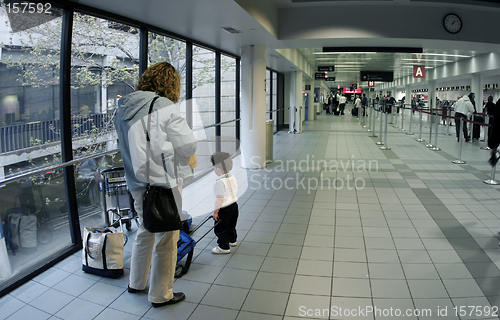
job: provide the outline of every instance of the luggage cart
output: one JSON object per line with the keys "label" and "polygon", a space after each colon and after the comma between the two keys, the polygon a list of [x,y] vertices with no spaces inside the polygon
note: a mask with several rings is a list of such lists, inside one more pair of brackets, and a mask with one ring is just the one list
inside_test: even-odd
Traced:
{"label": "luggage cart", "polygon": [[123,224],[125,224],[127,230],[131,231],[131,221],[134,220],[139,228],[138,219],[134,209],[132,211],[130,204],[130,196],[125,179],[125,172],[123,167],[115,167],[101,171],[104,195],[104,203],[105,221],[108,226],[118,228],[119,225],[123,229]]}

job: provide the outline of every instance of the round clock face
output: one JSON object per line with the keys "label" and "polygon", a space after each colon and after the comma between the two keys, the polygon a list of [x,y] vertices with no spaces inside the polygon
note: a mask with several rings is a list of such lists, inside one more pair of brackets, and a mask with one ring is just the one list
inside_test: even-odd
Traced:
{"label": "round clock face", "polygon": [[449,14],[444,18],[443,22],[445,29],[449,32],[453,34],[457,33],[461,30],[462,26],[462,22],[460,18],[460,17],[455,14]]}

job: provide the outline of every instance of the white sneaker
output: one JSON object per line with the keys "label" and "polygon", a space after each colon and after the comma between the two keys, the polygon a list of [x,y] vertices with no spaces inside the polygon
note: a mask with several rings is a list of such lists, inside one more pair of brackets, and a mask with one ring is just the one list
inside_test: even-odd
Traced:
{"label": "white sneaker", "polygon": [[233,242],[231,243],[230,241],[229,245],[232,247],[238,246],[237,245],[238,243],[237,242]]}
{"label": "white sneaker", "polygon": [[230,253],[230,249],[225,250],[220,248],[218,245],[217,247],[213,248],[212,251],[213,254],[228,254]]}

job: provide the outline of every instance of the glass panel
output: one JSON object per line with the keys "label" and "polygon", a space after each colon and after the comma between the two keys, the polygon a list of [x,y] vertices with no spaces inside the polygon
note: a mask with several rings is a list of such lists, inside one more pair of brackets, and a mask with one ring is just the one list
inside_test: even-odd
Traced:
{"label": "glass panel", "polygon": [[[222,55],[221,60],[222,69],[221,72],[221,121],[223,122],[236,119],[236,59]],[[236,136],[236,122],[231,122],[221,126],[221,151],[230,153],[231,154],[235,154],[236,144],[235,140]]]}
{"label": "glass panel", "polygon": [[[62,12],[48,3],[37,5],[37,11],[29,14],[30,19],[25,19],[26,15],[15,13],[10,6],[0,6],[0,32],[3,36],[0,41],[0,55],[2,63],[0,69],[0,181],[45,166],[60,163],[59,102],[60,56]],[[53,258],[58,253],[72,245],[69,229],[68,217],[65,211],[65,189],[62,178],[62,169],[57,169],[26,177],[13,182],[0,184],[0,205],[3,209],[0,213],[1,222],[0,235],[0,290],[4,288],[35,270]]]}
{"label": "glass panel", "polygon": [[[113,121],[119,98],[133,91],[138,80],[139,44],[139,34],[136,28],[126,25],[80,13],[74,13],[71,72],[71,96],[73,151],[74,159],[99,152],[117,149],[116,134]],[[80,221],[82,227],[98,227],[106,224],[104,219],[102,197],[99,193],[99,181],[102,180],[100,171],[111,166],[121,166],[121,162],[115,162],[107,157],[102,158],[86,160],[74,166],[75,172],[75,180]]]}
{"label": "glass panel", "polygon": [[[148,43],[148,64],[152,65],[156,63],[165,61],[171,64],[178,72],[181,78],[181,89],[179,102],[185,101],[186,90],[185,86],[186,72],[186,43],[169,37],[150,32],[148,38],[149,38]],[[185,115],[185,104],[181,104],[178,106],[182,106],[181,114]]]}
{"label": "glass panel", "polygon": [[211,127],[203,130],[199,130],[195,131],[195,135],[198,139],[197,152],[196,150],[197,157],[197,161],[198,165],[194,170],[195,175],[204,171],[212,167],[210,160],[211,155],[216,151],[215,134],[215,127]]}
{"label": "glass panel", "polygon": [[199,142],[197,151],[198,165],[195,169],[195,173],[211,167],[210,157],[215,151],[215,128],[203,129],[203,127],[215,124],[215,52],[199,47],[193,45],[193,124],[193,128],[196,137]]}
{"label": "glass panel", "polygon": [[[29,20],[23,19],[24,15],[18,13],[14,13],[12,8],[3,6],[0,9],[0,33],[5,36],[1,38],[0,47],[0,55],[2,63],[0,67],[0,168],[0,180],[38,167],[60,162],[59,107],[59,55],[62,19],[60,11],[53,7],[47,7],[47,14],[35,12],[31,15]],[[5,153],[18,150],[17,156],[13,157]]]}
{"label": "glass panel", "polygon": [[115,149],[117,147],[115,130],[112,121],[119,98],[133,91],[138,80],[139,34],[136,28],[126,25],[80,13],[74,13],[72,46],[71,79],[71,108],[72,114],[74,158],[105,150]]}
{"label": "glass panel", "polygon": [[237,152],[236,146],[237,146],[235,134],[235,130],[234,123],[230,123],[221,126],[221,150],[222,152],[226,152],[232,155],[233,155]]}
{"label": "glass panel", "polygon": [[19,278],[26,275],[45,263],[59,252],[71,246],[72,242],[69,230],[69,221],[66,209],[65,190],[62,174],[62,170],[54,170],[5,185],[0,190],[0,206],[7,209],[2,211],[2,235],[0,239],[0,289]]}

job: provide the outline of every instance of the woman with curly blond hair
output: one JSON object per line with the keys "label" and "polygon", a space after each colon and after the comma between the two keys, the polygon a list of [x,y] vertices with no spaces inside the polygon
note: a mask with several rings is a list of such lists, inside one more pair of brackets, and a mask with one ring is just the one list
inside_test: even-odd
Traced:
{"label": "woman with curly blond hair", "polygon": [[[176,104],[179,99],[180,87],[180,77],[176,70],[167,62],[162,62],[149,67],[140,78],[136,91],[120,99],[117,116],[114,121],[119,140],[127,184],[134,200],[134,208],[138,215],[140,225],[137,231],[132,251],[128,292],[137,293],[145,290],[150,274],[148,298],[153,307],[160,307],[185,300],[184,293],[173,293],[173,284],[177,255],[177,242],[179,238],[179,231],[151,233],[143,227],[143,198],[148,177],[151,185],[169,188],[180,188],[182,180],[193,176],[187,160],[195,153],[197,144],[194,136],[185,119],[181,115]],[[149,122],[150,152],[146,152],[146,133]],[[146,160],[149,160],[149,175],[146,174]]]}

